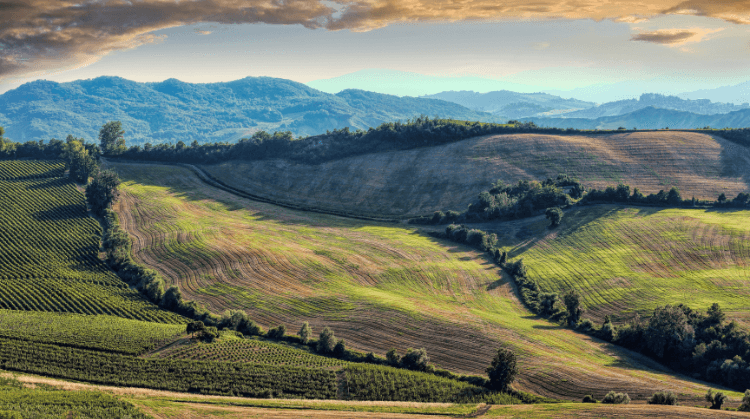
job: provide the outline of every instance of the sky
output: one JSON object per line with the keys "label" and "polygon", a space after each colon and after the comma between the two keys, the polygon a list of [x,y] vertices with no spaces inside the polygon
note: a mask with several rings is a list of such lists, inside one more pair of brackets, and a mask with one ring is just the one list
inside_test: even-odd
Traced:
{"label": "sky", "polygon": [[549,91],[590,100],[619,99],[648,91],[673,94],[741,83],[750,80],[750,2],[743,0],[656,1],[518,0],[499,1],[479,0],[358,0],[342,2],[309,0],[101,0],[91,1],[45,0],[0,0],[0,93],[36,79],[67,81],[113,75],[137,81],[160,81],[171,77],[190,82],[228,81],[250,76],[268,76],[296,80],[324,90],[358,87],[387,93],[417,95],[449,90],[489,91],[504,88],[519,91]]}

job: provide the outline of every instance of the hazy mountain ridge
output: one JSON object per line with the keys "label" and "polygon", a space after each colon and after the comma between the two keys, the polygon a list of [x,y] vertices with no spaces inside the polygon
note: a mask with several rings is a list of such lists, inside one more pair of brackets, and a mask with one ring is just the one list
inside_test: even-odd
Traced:
{"label": "hazy mountain ridge", "polygon": [[422,114],[461,119],[491,121],[494,117],[490,114],[471,110],[454,103],[433,99],[407,98],[362,91],[343,91],[336,95],[328,94],[290,80],[265,77],[249,78],[223,83],[194,84],[171,79],[156,83],[139,83],[117,77],[101,77],[65,83],[38,81],[25,84],[0,96],[0,122],[6,129],[6,136],[16,141],[60,139],[70,134],[94,141],[101,125],[110,120],[121,120],[129,143],[193,141],[205,142],[234,141],[260,130],[290,130],[295,136],[316,134],[337,128],[365,129],[386,122],[407,119]]}
{"label": "hazy mountain ridge", "polygon": [[674,110],[706,115],[723,114],[739,110],[750,108],[749,104],[739,105],[728,103],[712,102],[707,99],[699,99],[693,100],[680,98],[676,96],[669,96],[651,93],[641,94],[640,99],[633,99],[617,101],[605,103],[595,107],[578,111],[571,112],[564,115],[567,118],[596,118],[606,116],[624,115],[650,106],[657,108]]}
{"label": "hazy mountain ridge", "polygon": [[447,91],[431,95],[419,96],[425,98],[440,99],[456,103],[474,110],[487,112],[510,118],[518,118],[543,114],[547,112],[586,109],[596,106],[594,102],[588,102],[576,99],[567,99],[545,93],[521,93],[504,90],[485,93],[479,93],[472,91]]}
{"label": "hazy mountain ridge", "polygon": [[544,127],[570,128],[581,129],[616,129],[620,127],[644,129],[678,128],[687,129],[701,128],[707,126],[714,128],[738,128],[750,126],[750,109],[744,109],[723,114],[704,115],[688,112],[666,109],[661,109],[650,106],[624,115],[606,116],[592,119],[582,118],[546,118],[540,117],[522,118],[526,121],[532,121],[538,125]]}

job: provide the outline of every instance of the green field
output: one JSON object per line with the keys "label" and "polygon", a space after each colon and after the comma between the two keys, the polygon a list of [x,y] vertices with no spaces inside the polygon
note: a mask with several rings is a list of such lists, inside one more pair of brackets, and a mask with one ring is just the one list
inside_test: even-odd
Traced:
{"label": "green field", "polygon": [[[0,308],[16,310],[63,312],[97,315],[101,314],[148,321],[179,323],[185,321],[179,316],[159,309],[121,281],[98,257],[101,228],[96,220],[88,216],[84,196],[71,181],[62,177],[62,163],[24,160],[12,162],[4,161],[0,165],[5,178],[0,181],[0,199],[3,203],[3,210],[0,214]],[[12,179],[14,172],[18,177]]]}
{"label": "green field", "polygon": [[642,316],[649,316],[657,305],[684,303],[695,309],[705,310],[713,303],[718,303],[730,317],[746,323],[750,317],[750,211],[691,209],[672,209],[598,205],[579,208],[566,212],[560,227],[553,230],[547,229],[548,221],[541,219],[524,223],[516,222],[511,229],[503,229],[500,223],[498,231],[506,233],[500,237],[511,259],[522,258],[528,267],[529,277],[537,281],[542,291],[564,293],[571,288],[583,295],[583,306],[589,311],[588,316],[601,321],[607,313],[615,319],[627,319],[637,312]]}
{"label": "green field", "polygon": [[172,340],[185,331],[185,326],[141,321],[103,315],[85,315],[66,313],[58,313],[0,310],[0,337],[66,346],[135,355],[141,354],[158,345]]}
{"label": "green field", "polygon": [[123,179],[123,198],[116,208],[123,227],[134,237],[134,257],[162,273],[169,283],[178,284],[186,297],[204,303],[217,313],[225,309],[244,309],[265,328],[284,323],[291,332],[297,331],[303,321],[310,321],[315,333],[328,325],[353,348],[383,354],[393,347],[403,354],[408,347],[425,348],[435,365],[459,372],[482,374],[498,347],[510,346],[519,354],[521,370],[517,388],[552,397],[578,400],[589,392],[600,398],[609,390],[626,391],[635,399],[643,400],[659,389],[669,388],[690,400],[701,400],[706,390],[705,384],[674,375],[648,359],[533,316],[516,299],[512,284],[487,257],[467,247],[436,239],[411,226],[362,222],[338,217],[300,212],[243,199],[201,183],[194,173],[180,167],[113,163]]}

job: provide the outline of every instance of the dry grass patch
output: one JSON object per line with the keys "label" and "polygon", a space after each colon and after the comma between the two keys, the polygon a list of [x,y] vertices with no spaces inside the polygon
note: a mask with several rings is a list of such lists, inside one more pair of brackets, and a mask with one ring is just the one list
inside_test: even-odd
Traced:
{"label": "dry grass patch", "polygon": [[533,134],[514,134],[485,136],[440,146],[357,156],[316,165],[297,164],[281,160],[249,162],[232,162],[201,167],[207,172],[231,186],[259,196],[316,208],[339,210],[375,216],[409,216],[427,214],[437,210],[462,210],[483,190],[499,179],[511,184],[523,179],[542,179],[566,173],[578,178],[588,187],[602,188],[622,182],[641,189],[646,194],[676,186],[686,198],[714,199],[723,192],[730,196],[750,190],[750,150],[725,140],[704,133],[682,132],[644,132],[588,136],[568,136]]}

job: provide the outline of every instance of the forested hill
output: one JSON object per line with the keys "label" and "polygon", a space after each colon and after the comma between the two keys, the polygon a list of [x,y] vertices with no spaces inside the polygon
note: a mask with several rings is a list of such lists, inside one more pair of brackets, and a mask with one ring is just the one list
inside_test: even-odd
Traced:
{"label": "forested hill", "polygon": [[265,77],[249,77],[231,82],[194,84],[171,79],[156,83],[140,83],[116,77],[99,78],[63,83],[36,81],[25,84],[0,96],[0,126],[6,127],[6,136],[15,141],[63,139],[69,134],[94,141],[102,125],[109,120],[120,120],[126,128],[128,144],[172,142],[201,142],[234,141],[260,131],[291,131],[294,136],[319,134],[338,128],[365,129],[382,123],[408,119],[422,114],[468,120],[492,121],[494,117],[488,113],[470,110],[460,105],[442,100],[393,96],[356,90],[345,90],[335,95],[326,93],[289,80]]}

